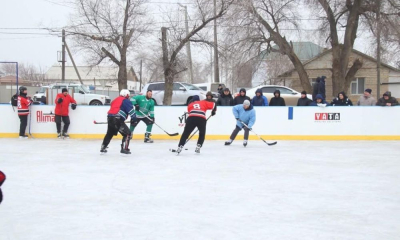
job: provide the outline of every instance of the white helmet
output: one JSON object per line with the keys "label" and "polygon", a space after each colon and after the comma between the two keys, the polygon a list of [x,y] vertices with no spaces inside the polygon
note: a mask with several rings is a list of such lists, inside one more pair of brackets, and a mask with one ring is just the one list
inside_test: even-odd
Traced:
{"label": "white helmet", "polygon": [[120,96],[127,97],[131,96],[130,95],[130,94],[129,90],[125,89],[122,89],[120,92]]}

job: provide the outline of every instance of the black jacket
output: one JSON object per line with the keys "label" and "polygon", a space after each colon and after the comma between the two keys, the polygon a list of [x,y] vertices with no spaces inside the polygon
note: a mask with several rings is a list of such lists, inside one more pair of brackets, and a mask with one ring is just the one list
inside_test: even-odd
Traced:
{"label": "black jacket", "polygon": [[298,101],[297,106],[309,106],[312,101],[312,100],[306,97],[304,98],[299,98]]}
{"label": "black jacket", "polygon": [[[345,92],[342,92],[338,94],[338,98],[337,96],[331,103],[332,106],[353,106],[353,104],[351,100],[343,93]],[[343,99],[340,99],[339,96],[341,93],[344,97]]]}
{"label": "black jacket", "polygon": [[231,94],[226,95],[223,93],[218,97],[217,104],[219,106],[233,106],[233,98]]}
{"label": "black jacket", "polygon": [[[279,90],[275,90],[274,95],[273,99],[272,97],[269,103],[269,106],[286,106],[285,101],[281,96],[280,98],[280,92]],[[275,93],[278,93],[279,95],[279,97],[275,97]]]}
{"label": "black jacket", "polygon": [[387,100],[386,101],[383,97],[379,99],[376,105],[379,106],[386,106],[387,103],[391,103],[391,106],[395,106],[399,105],[399,104],[396,98],[395,98],[391,96],[391,92],[387,92],[383,95],[388,95],[389,99]]}
{"label": "black jacket", "polygon": [[[244,104],[242,103],[246,100],[249,100],[251,103],[251,101],[250,97],[246,96],[247,95],[243,96],[239,95],[240,96],[235,97],[233,103],[233,105]],[[246,90],[243,88],[241,88],[239,93],[240,95],[240,92],[244,92],[246,95]]]}
{"label": "black jacket", "polygon": [[326,91],[325,82],[325,78],[326,77],[322,76],[320,82],[318,86],[318,94],[321,94],[324,99],[326,99]]}
{"label": "black jacket", "polygon": [[319,85],[320,79],[317,79],[317,82],[314,83],[313,86],[312,98],[315,100],[316,99],[316,95],[318,94]]}

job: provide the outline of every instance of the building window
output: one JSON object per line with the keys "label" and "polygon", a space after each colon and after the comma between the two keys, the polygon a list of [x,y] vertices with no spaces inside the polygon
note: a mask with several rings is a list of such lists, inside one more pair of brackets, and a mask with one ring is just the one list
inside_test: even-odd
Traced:
{"label": "building window", "polygon": [[317,78],[312,78],[311,77],[310,82],[312,86],[315,82],[316,83]]}
{"label": "building window", "polygon": [[357,78],[351,82],[351,94],[354,95],[359,95],[363,94],[363,93],[365,89],[365,78]]}

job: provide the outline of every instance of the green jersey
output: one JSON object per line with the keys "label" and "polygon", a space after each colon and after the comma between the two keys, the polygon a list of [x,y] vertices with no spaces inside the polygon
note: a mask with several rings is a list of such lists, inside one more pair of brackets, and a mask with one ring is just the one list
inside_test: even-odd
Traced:
{"label": "green jersey", "polygon": [[[132,97],[130,100],[133,105],[139,105],[140,107],[140,112],[136,110],[136,114],[138,118],[143,118],[147,115],[151,117],[154,117],[154,109],[155,103],[153,99],[147,99],[145,95],[139,95]],[[144,116],[141,112],[142,112],[145,114]]]}

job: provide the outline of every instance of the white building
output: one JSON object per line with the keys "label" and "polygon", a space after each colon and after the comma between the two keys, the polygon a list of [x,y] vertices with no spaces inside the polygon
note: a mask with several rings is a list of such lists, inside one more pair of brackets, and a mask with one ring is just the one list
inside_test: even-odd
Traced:
{"label": "white building", "polygon": [[[118,91],[118,67],[104,66],[96,66],[92,67],[88,66],[77,66],[77,68],[83,83],[88,86],[92,89],[99,90],[114,90]],[[54,64],[46,73],[46,78],[55,82],[61,82],[62,77],[61,64]],[[139,91],[139,81],[133,68],[128,66],[128,89]],[[65,82],[74,82],[79,83],[79,79],[77,74],[73,66],[66,66],[65,73]]]}

